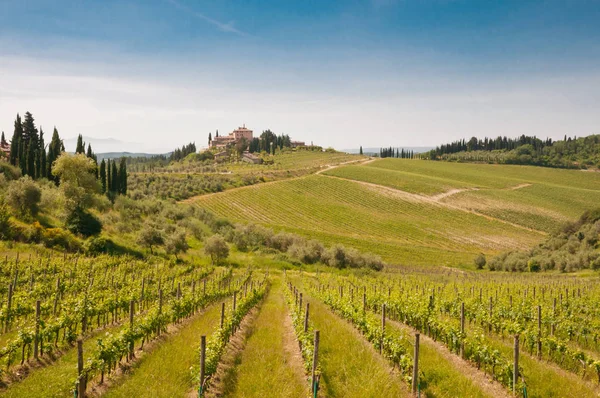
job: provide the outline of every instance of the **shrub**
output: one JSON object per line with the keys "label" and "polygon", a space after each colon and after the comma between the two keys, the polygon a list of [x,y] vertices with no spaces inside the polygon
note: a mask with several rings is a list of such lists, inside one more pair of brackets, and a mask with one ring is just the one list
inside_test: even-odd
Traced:
{"label": "shrub", "polygon": [[528,261],[528,266],[529,272],[539,272],[541,268],[540,264],[538,260],[534,258],[533,258]]}
{"label": "shrub", "polygon": [[99,219],[92,214],[84,210],[80,207],[77,207],[68,214],[65,223],[66,229],[73,233],[82,235],[86,237],[97,235],[102,231],[102,224]]}
{"label": "shrub", "polygon": [[64,249],[72,252],[77,251],[81,249],[81,245],[74,235],[68,231],[58,228],[50,228],[44,230],[42,234],[42,240],[45,246],[49,248],[60,247]]}
{"label": "shrub", "polygon": [[7,240],[12,239],[13,235],[13,226],[10,220],[10,213],[8,207],[4,201],[0,201],[0,240]]}
{"label": "shrub", "polygon": [[21,171],[19,168],[14,166],[7,162],[4,162],[0,161],[0,174],[4,176],[8,181],[18,180],[21,176]]}
{"label": "shrub", "polygon": [[7,203],[20,215],[25,217],[37,215],[39,208],[39,204],[41,200],[41,190],[29,176],[25,176],[18,180],[12,181],[9,185],[6,196]]}
{"label": "shrub", "polygon": [[110,253],[114,251],[115,245],[113,241],[109,239],[102,237],[97,236],[89,238],[86,242],[85,245],[86,252],[90,255],[96,255]]}
{"label": "shrub", "polygon": [[478,270],[479,269],[480,270],[484,268],[487,262],[486,259],[485,255],[482,253],[480,253],[475,257],[474,262]]}
{"label": "shrub", "polygon": [[165,245],[166,253],[175,255],[176,260],[179,253],[185,253],[189,248],[187,243],[185,231],[181,230],[177,230],[169,235],[166,240]]}
{"label": "shrub", "polygon": [[147,221],[143,228],[140,232],[137,242],[141,245],[149,248],[153,255],[153,246],[159,246],[164,244],[164,238],[159,228],[151,222]]}
{"label": "shrub", "polygon": [[213,265],[218,265],[225,259],[229,256],[229,248],[224,238],[220,235],[214,235],[206,239],[204,248],[205,254],[211,257],[211,261]]}

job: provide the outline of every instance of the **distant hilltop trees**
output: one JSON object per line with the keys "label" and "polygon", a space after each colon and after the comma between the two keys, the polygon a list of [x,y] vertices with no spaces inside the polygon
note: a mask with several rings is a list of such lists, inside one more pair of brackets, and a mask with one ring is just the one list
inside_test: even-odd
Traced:
{"label": "distant hilltop trees", "polygon": [[474,162],[508,164],[533,165],[562,168],[600,168],[600,135],[593,135],[578,138],[565,136],[563,140],[554,141],[549,138],[543,140],[533,136],[523,135],[517,138],[500,137],[479,139],[474,137],[469,140],[460,140],[440,146],[419,156],[423,159],[465,162]]}
{"label": "distant hilltop trees", "polygon": [[[53,168],[57,160],[65,151],[65,146],[55,126],[50,143],[46,146],[42,127],[36,128],[34,116],[27,111],[22,119],[18,113],[14,122],[14,131],[9,144],[6,139],[3,131],[0,140],[0,158],[5,157],[8,162],[19,170],[23,176],[27,176],[34,180],[47,179],[59,185],[60,177],[53,173]],[[113,199],[115,195],[127,193],[127,168],[125,160],[121,159],[118,165],[115,160],[103,160],[99,166],[97,157],[89,143],[86,147],[83,137],[79,135],[77,141],[75,154],[84,156],[94,162],[93,174],[100,183],[103,192]]]}

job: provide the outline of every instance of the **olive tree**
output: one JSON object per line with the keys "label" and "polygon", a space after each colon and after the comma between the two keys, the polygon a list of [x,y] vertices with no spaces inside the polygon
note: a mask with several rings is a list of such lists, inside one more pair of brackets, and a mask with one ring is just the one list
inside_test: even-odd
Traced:
{"label": "olive tree", "polygon": [[41,200],[41,190],[28,175],[17,180],[10,182],[6,196],[7,203],[20,215],[24,217],[35,216],[39,210],[39,204]]}
{"label": "olive tree", "polygon": [[225,240],[222,236],[217,234],[210,237],[205,240],[205,244],[204,249],[206,255],[210,256],[212,264],[216,265],[220,264],[222,260],[226,259],[229,255],[229,248]]}

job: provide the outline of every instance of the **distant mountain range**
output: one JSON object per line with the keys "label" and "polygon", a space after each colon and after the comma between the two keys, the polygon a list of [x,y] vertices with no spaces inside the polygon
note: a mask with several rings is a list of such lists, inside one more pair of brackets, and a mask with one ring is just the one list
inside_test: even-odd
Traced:
{"label": "distant mountain range", "polygon": [[[147,153],[117,152],[109,152],[105,153],[96,153],[99,162],[103,159],[119,159],[122,157],[150,157],[159,155],[163,155],[167,156],[170,155],[170,152],[165,154],[153,154]],[[92,146],[93,149],[93,143]]]}
{"label": "distant mountain range", "polygon": [[[104,154],[130,153],[127,155],[122,156],[142,156],[152,154],[164,154],[165,150],[169,153],[176,148],[153,148],[144,143],[128,142],[113,138],[98,138],[83,136],[83,140],[87,148],[88,143],[91,144],[92,149],[97,155]],[[76,148],[77,138],[67,138],[63,140],[67,152],[74,152]]]}
{"label": "distant mountain range", "polygon": [[[419,147],[393,146],[392,144],[392,148],[404,149],[406,151],[412,151],[415,153],[421,153],[428,152],[436,147]],[[369,148],[363,148],[363,154],[379,154],[381,147],[373,147]],[[357,154],[360,152],[360,148],[355,148],[351,149],[345,149],[341,151],[344,152],[353,154]],[[387,145],[386,148],[390,148]]]}

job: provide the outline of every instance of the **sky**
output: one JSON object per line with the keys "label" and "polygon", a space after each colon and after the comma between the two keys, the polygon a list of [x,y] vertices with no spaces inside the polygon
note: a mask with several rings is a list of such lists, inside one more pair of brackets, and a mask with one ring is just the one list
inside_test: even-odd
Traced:
{"label": "sky", "polygon": [[47,133],[55,126],[63,138],[83,136],[132,142],[139,151],[166,152],[193,140],[199,146],[206,145],[208,132],[225,134],[244,124],[258,133],[268,129],[296,139],[338,149],[386,146],[433,146],[460,138],[523,134],[561,139],[565,134],[583,136],[600,132],[600,1],[376,0],[331,1],[231,0],[0,0],[0,129],[10,138],[16,114],[30,111]]}

